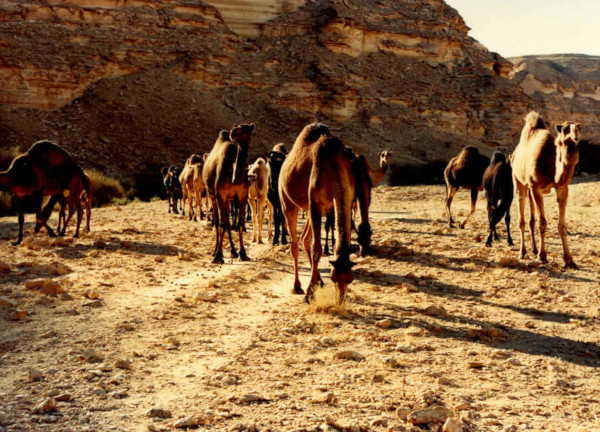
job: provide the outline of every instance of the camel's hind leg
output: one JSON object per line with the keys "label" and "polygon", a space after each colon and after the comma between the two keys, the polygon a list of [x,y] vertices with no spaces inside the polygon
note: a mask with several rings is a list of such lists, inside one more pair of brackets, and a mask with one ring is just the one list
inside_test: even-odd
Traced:
{"label": "camel's hind leg", "polygon": [[239,241],[239,257],[240,261],[250,261],[245,250],[243,237],[244,227],[244,221],[245,213],[247,202],[247,197],[240,200],[240,210],[238,215],[239,219],[238,223]]}
{"label": "camel's hind leg", "polygon": [[446,189],[447,193],[447,196],[445,202],[445,208],[448,219],[448,222],[450,227],[454,227],[454,221],[451,214],[451,205],[454,196],[458,190],[458,188],[456,188],[448,184],[447,185]]}
{"label": "camel's hind leg", "polygon": [[459,226],[464,229],[469,219],[475,211],[476,209],[476,204],[479,190],[475,187],[471,189],[471,208],[469,213],[466,217],[460,224]]}
{"label": "camel's hind leg", "polygon": [[559,211],[559,220],[558,229],[563,247],[564,268],[570,268],[577,269],[578,267],[574,261],[569,250],[567,242],[567,238],[566,213],[566,208],[568,197],[568,186],[564,186],[556,190]]}
{"label": "camel's hind leg", "polygon": [[18,215],[18,238],[16,242],[12,243],[14,247],[15,246],[19,245],[22,241],[23,237],[24,219],[24,213],[23,204],[20,199],[16,198],[16,204]]}
{"label": "camel's hind leg", "polygon": [[543,199],[543,193],[539,190],[532,189],[531,192],[535,201],[535,207],[537,211],[539,218],[538,224],[540,237],[540,248],[538,256],[542,263],[546,263],[547,261],[545,243],[545,237],[547,226],[547,222],[545,216],[544,204]]}
{"label": "camel's hind leg", "polygon": [[258,230],[258,226],[257,228],[258,222],[257,220],[258,218],[257,203],[255,199],[251,198],[248,203],[251,211],[251,218],[253,230],[252,237],[252,242],[257,242],[259,237]]}
{"label": "camel's hind leg", "polygon": [[293,258],[294,264],[294,278],[295,276],[294,285],[292,291],[293,294],[304,294],[299,278],[298,269],[298,235],[297,231],[298,211],[299,210],[282,192],[281,203],[285,218],[288,225],[290,237],[291,237],[290,252]]}
{"label": "camel's hind leg", "polygon": [[273,222],[274,214],[273,207],[269,199],[267,197],[266,201],[265,199],[268,213],[268,241],[272,240],[273,236]]}

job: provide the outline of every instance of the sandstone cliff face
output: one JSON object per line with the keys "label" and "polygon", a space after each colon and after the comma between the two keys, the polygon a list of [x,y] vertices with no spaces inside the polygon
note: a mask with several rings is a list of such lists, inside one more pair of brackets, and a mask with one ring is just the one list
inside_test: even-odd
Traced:
{"label": "sandstone cliff face", "polygon": [[126,0],[49,0],[44,2],[1,0],[0,5],[0,37],[3,55],[0,64],[0,143],[26,147],[39,138],[54,138],[85,163],[144,186],[138,177],[148,178],[160,165],[183,161],[191,153],[208,152],[219,130],[242,121],[254,121],[258,124],[256,140],[251,145],[251,158],[262,154],[279,140],[290,145],[305,123],[317,120],[328,123],[350,145],[375,161],[378,150],[393,149],[395,163],[420,165],[452,156],[464,144],[475,144],[488,152],[497,147],[508,148],[515,144],[524,115],[533,104],[520,86],[507,79],[513,65],[492,53],[467,35],[468,29],[459,14],[440,0],[301,0],[190,1]]}
{"label": "sandstone cliff face", "polygon": [[583,123],[582,134],[582,139],[590,141],[596,144],[600,144],[600,57],[566,54],[564,55],[530,56],[511,58],[515,66],[509,76],[513,82],[518,83],[528,95],[532,97],[552,123],[561,123],[565,120],[577,121]]}

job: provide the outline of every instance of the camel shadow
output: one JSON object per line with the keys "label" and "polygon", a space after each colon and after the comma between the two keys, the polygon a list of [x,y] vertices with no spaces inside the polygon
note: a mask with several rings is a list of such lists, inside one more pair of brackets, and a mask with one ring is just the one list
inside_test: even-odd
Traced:
{"label": "camel shadow", "polygon": [[62,258],[67,259],[79,259],[87,257],[88,253],[95,251],[103,251],[107,253],[120,253],[119,251],[125,251],[139,253],[144,255],[161,256],[176,256],[188,254],[190,252],[181,248],[169,245],[165,245],[158,243],[148,243],[132,241],[108,240],[97,241],[91,244],[75,243],[67,247],[56,249],[56,253]]}
{"label": "camel shadow", "polygon": [[[340,319],[354,323],[359,320],[369,325],[373,325],[383,319],[391,319],[393,328],[405,328],[410,326],[422,328],[431,335],[441,339],[452,339],[481,344],[500,349],[558,358],[570,363],[596,368],[600,366],[600,346],[590,342],[582,342],[558,336],[548,336],[531,331],[506,327],[501,324],[449,314],[435,316],[439,321],[462,325],[466,327],[450,328],[445,326],[433,325],[418,315],[424,314],[424,310],[368,300],[362,297],[356,297],[352,301],[371,310],[385,308],[390,312],[383,312],[379,311],[366,313],[350,312],[340,316]],[[410,316],[399,317],[402,312],[413,312]],[[550,314],[554,318],[560,314]],[[526,313],[527,309],[521,310]]]}

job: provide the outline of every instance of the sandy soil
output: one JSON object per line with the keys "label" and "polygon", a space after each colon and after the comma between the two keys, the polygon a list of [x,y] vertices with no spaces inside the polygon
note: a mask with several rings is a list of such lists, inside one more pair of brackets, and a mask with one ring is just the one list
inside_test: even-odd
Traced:
{"label": "sandy soil", "polygon": [[[482,201],[467,230],[448,229],[443,216],[443,186],[376,188],[371,215],[377,256],[358,258],[349,300],[343,308],[328,306],[331,282],[321,291],[320,307],[304,305],[301,297],[291,295],[292,269],[286,246],[248,244],[249,263],[228,260],[226,265],[211,265],[212,232],[206,223],[168,214],[165,202],[141,203],[94,210],[91,233],[76,239],[49,239],[45,233],[32,236],[32,222],[26,224],[27,238],[20,248],[9,245],[16,236],[16,218],[0,218],[0,431],[163,431],[187,424],[204,430],[317,431],[402,431],[439,430],[448,416],[446,431],[600,431],[600,287],[600,183],[582,183],[572,187],[568,212],[571,249],[580,269],[563,272],[554,196],[546,198],[549,217],[547,266],[533,259],[518,261],[518,213],[513,203],[513,233],[517,246],[506,246],[503,223],[498,230],[503,240],[486,249],[486,215]],[[466,215],[469,194],[460,191],[455,199],[454,213]],[[301,256],[303,284],[309,280],[306,256]],[[322,260],[323,273],[329,274],[327,259]],[[437,413],[424,420],[417,417]]]}

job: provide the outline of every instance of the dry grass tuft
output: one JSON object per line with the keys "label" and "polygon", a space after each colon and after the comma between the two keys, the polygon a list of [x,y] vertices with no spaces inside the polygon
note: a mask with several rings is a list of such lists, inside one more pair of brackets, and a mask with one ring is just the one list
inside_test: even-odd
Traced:
{"label": "dry grass tuft", "polygon": [[125,195],[125,191],[119,180],[113,178],[92,169],[89,170],[86,170],[86,174],[89,176],[94,188],[93,199],[94,205],[98,207],[109,204],[114,200],[122,199]]}

